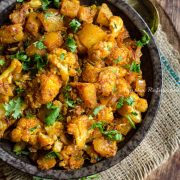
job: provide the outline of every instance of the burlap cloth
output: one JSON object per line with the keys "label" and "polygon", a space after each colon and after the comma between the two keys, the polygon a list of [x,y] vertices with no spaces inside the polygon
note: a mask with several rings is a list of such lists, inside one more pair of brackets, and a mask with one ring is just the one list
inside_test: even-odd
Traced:
{"label": "burlap cloth", "polygon": [[[143,141],[130,155],[121,162],[115,166],[99,174],[101,175],[100,179],[107,180],[115,179],[122,180],[140,180],[145,178],[148,174],[162,163],[167,160],[169,156],[173,154],[179,147],[180,143],[180,82],[178,78],[180,74],[180,56],[178,52],[174,50],[172,46],[170,45],[164,32],[163,33],[160,26],[155,38],[158,46],[162,54],[161,58],[163,70],[163,92],[160,109],[159,110],[153,125]],[[32,177],[13,168],[0,161],[0,180],[28,180],[32,179]]]}

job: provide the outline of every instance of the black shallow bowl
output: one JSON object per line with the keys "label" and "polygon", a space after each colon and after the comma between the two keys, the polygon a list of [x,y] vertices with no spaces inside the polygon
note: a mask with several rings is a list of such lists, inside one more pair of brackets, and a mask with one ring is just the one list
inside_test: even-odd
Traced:
{"label": "black shallow bowl", "polygon": [[[85,164],[81,169],[77,170],[73,170],[67,171],[68,170],[55,169],[46,171],[42,171],[37,168],[28,158],[24,157],[19,157],[15,155],[12,151],[12,143],[2,140],[0,142],[0,158],[4,161],[18,169],[25,172],[33,175],[42,177],[46,178],[61,179],[65,179],[78,178],[86,176],[100,172],[105,170],[113,166],[121,161],[129,155],[139,144],[143,139],[147,133],[154,119],[159,105],[161,92],[162,80],[162,73],[160,60],[159,53],[151,33],[149,29],[145,23],[142,19],[131,7],[121,0],[108,0],[111,9],[115,15],[120,15],[123,19],[126,26],[129,31],[132,38],[136,39],[140,39],[141,35],[140,30],[146,30],[150,35],[152,40],[147,46],[143,48],[143,54],[141,68],[142,66],[143,76],[147,83],[148,90],[146,94],[146,98],[148,99],[149,106],[148,111],[144,115],[142,123],[133,131],[128,135],[123,143],[119,145],[119,150],[116,156],[111,158],[105,159],[95,164]],[[13,7],[16,0],[4,0],[0,2],[0,24],[4,23],[7,19],[8,14]],[[90,4],[94,1],[90,0],[82,0],[82,4]]]}

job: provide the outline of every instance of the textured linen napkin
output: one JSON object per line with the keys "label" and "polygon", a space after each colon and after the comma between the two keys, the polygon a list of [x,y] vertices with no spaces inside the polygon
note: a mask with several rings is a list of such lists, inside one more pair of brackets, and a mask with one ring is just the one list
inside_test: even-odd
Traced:
{"label": "textured linen napkin", "polygon": [[[151,128],[146,136],[140,145],[125,159],[115,166],[101,173],[100,174],[100,179],[107,180],[134,180],[132,179],[139,180],[144,179],[150,172],[156,168],[165,161],[179,148],[180,142],[180,78],[180,56],[178,52],[174,50],[172,46],[168,42],[166,34],[161,30],[160,26],[155,38],[158,46],[161,52],[161,59],[163,71],[163,85],[161,105],[154,122]],[[13,168],[1,161],[0,162],[0,180],[28,180],[32,179],[32,177]]]}

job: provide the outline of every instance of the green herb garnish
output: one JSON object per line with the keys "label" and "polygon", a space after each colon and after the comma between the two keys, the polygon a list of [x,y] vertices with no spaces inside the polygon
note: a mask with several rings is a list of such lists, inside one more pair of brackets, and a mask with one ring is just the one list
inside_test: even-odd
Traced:
{"label": "green herb garnish", "polygon": [[131,112],[132,115],[137,116],[139,114],[136,112]]}
{"label": "green herb garnish", "polygon": [[15,90],[16,94],[18,95],[22,94],[25,90],[23,88],[17,87]]}
{"label": "green herb garnish", "polygon": [[69,23],[70,28],[74,31],[72,32],[76,33],[77,32],[81,25],[81,24],[78,20],[74,19]]}
{"label": "green herb garnish", "polygon": [[46,19],[50,18],[48,17],[53,17],[54,15],[54,14],[50,12],[46,12],[44,16],[45,16]]}
{"label": "green herb garnish", "polygon": [[90,180],[94,179],[99,180],[100,179],[100,175],[99,174],[95,174],[93,175],[81,178],[78,180]]}
{"label": "green herb garnish", "polygon": [[0,60],[0,66],[3,66],[5,64],[5,60],[1,59]]}
{"label": "green herb garnish", "polygon": [[124,97],[122,97],[118,100],[116,108],[118,109],[122,108],[122,107],[124,104]]}
{"label": "green herb garnish", "polygon": [[34,46],[40,50],[48,48],[44,45],[44,44],[42,40],[38,40],[40,41],[37,41],[32,44],[36,45]]}
{"label": "green herb garnish", "polygon": [[143,35],[141,39],[142,40],[137,41],[136,44],[138,46],[142,47],[146,45],[150,42],[151,39],[148,33],[144,30],[142,31]]}
{"label": "green herb garnish", "polygon": [[134,98],[130,96],[131,97],[126,98],[124,101],[130,106],[132,106],[134,103]]}
{"label": "green herb garnish", "polygon": [[135,124],[129,115],[127,115],[125,116],[127,120],[128,120],[130,124],[133,129],[137,129],[136,128]]}
{"label": "green herb garnish", "polygon": [[40,128],[40,125],[38,125],[34,127],[29,129],[29,130],[32,134],[36,129]]}
{"label": "green herb garnish", "polygon": [[60,58],[60,60],[64,60],[65,58],[65,53],[61,53]]}
{"label": "green herb garnish", "polygon": [[6,112],[5,115],[9,117],[10,116],[11,116],[15,119],[17,119],[21,117],[22,116],[22,112],[23,102],[21,98],[19,96],[18,98],[10,100],[9,102],[4,104],[3,106]]}
{"label": "green herb garnish", "polygon": [[99,112],[103,109],[104,109],[105,106],[103,105],[99,106],[98,106],[93,110],[93,114],[94,116],[98,115]]}
{"label": "green herb garnish", "polygon": [[107,138],[113,141],[118,141],[122,140],[123,137],[122,134],[120,134],[117,130],[113,130],[107,131],[105,129],[105,123],[103,122],[98,121],[100,122],[95,123],[91,126],[91,130],[92,129],[98,128],[103,135]]}
{"label": "green herb garnish", "polygon": [[115,60],[114,61],[117,65],[122,59],[122,57],[120,56]]}
{"label": "green herb garnish", "polygon": [[140,73],[140,64],[137,64],[134,62],[133,61],[130,67],[130,71]]}
{"label": "green herb garnish", "polygon": [[46,116],[45,121],[46,125],[49,126],[53,125],[58,118],[60,113],[60,108],[56,106],[51,103],[48,103],[47,106],[46,106],[49,111],[48,115]]}
{"label": "green herb garnish", "polygon": [[41,70],[46,66],[48,62],[46,58],[42,58],[42,56],[37,54],[34,55],[35,69],[40,70]]}
{"label": "green herb garnish", "polygon": [[69,49],[71,52],[75,52],[77,47],[76,42],[73,38],[74,37],[68,36],[68,38],[66,40],[66,45]]}
{"label": "green herb garnish", "polygon": [[48,153],[45,155],[45,158],[51,159],[55,158],[59,158],[60,154],[59,156],[59,153],[52,151]]}

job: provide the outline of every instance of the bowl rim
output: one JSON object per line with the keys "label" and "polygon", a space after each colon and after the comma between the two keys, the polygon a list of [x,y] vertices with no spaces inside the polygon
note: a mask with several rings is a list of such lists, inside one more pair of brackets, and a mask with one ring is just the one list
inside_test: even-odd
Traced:
{"label": "bowl rim", "polygon": [[[53,169],[46,171],[39,170],[36,166],[25,162],[11,155],[7,152],[0,146],[0,158],[7,163],[12,166],[26,173],[36,176],[44,178],[63,179],[79,178],[87,176],[101,172],[106,170],[110,168],[120,162],[136,149],[144,138],[151,126],[155,118],[160,102],[161,97],[162,81],[162,71],[160,57],[159,52],[152,34],[150,30],[145,22],[139,14],[125,2],[121,0],[106,0],[110,3],[116,7],[131,20],[138,29],[144,29],[149,34],[151,38],[151,42],[147,46],[151,55],[152,59],[153,75],[153,89],[154,89],[149,106],[148,110],[142,123],[138,130],[131,138],[121,150],[117,152],[116,156],[101,161],[95,164],[90,165],[76,170],[53,170]],[[8,1],[8,7],[14,3],[15,1],[10,0],[11,2]],[[1,0],[0,3],[0,4],[5,0]]]}

